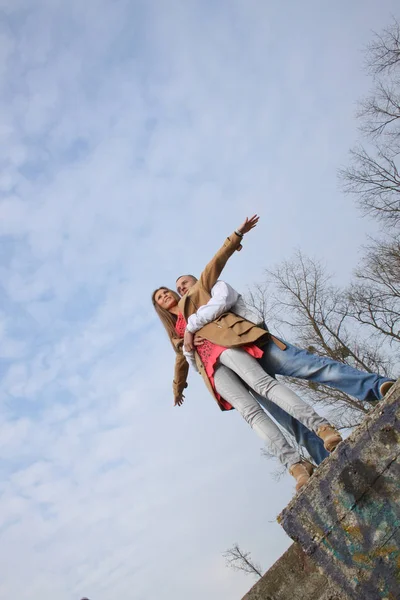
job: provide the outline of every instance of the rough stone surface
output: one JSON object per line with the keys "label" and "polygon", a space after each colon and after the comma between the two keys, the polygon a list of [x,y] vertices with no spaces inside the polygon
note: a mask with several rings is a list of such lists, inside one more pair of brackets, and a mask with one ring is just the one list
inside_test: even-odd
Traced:
{"label": "rough stone surface", "polygon": [[289,549],[250,590],[242,600],[400,600],[400,382],[396,383],[388,395],[355,431],[315,473],[307,486],[293,500],[278,518],[284,529],[295,542]]}
{"label": "rough stone surface", "polygon": [[[281,514],[278,519],[289,536],[300,545],[305,553],[345,595],[353,600],[400,600],[400,386],[398,382],[386,397],[354,432],[316,472],[309,483]],[[275,597],[281,599],[293,599],[293,595]],[[310,598],[306,590],[301,599]],[[268,595],[259,598],[268,599]],[[273,593],[270,600],[275,600]]]}
{"label": "rough stone surface", "polygon": [[302,550],[297,544],[293,544],[244,597],[242,600],[348,600],[348,596],[341,593],[340,589],[336,586],[318,569],[316,565]]}

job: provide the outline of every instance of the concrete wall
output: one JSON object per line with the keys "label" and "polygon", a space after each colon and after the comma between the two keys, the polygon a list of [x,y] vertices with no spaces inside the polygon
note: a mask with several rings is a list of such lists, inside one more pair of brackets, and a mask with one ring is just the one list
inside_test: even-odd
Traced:
{"label": "concrete wall", "polygon": [[313,560],[306,555],[298,544],[293,544],[254,586],[242,600],[348,600],[347,596],[343,595],[338,587],[325,576],[317,567]]}
{"label": "concrete wall", "polygon": [[278,519],[289,536],[296,542],[263,577],[245,597],[246,600],[400,600],[400,384],[396,383],[388,395],[353,433],[315,473],[309,483],[282,512]]}

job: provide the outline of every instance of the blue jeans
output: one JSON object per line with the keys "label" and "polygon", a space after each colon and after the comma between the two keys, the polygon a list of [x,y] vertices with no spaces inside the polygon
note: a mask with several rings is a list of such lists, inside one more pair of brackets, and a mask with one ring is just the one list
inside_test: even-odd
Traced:
{"label": "blue jeans", "polygon": [[[264,355],[258,360],[264,370],[271,376],[282,375],[314,381],[342,391],[361,400],[374,403],[382,398],[379,388],[388,378],[358,370],[352,367],[325,357],[321,357],[299,348],[284,341],[287,350],[281,350],[274,342],[270,341],[263,347]],[[328,455],[319,437],[275,404],[252,392],[258,401],[284,429],[291,433],[299,444],[305,447],[317,465],[321,463]]]}
{"label": "blue jeans", "polygon": [[286,350],[281,350],[274,342],[270,341],[263,348],[264,352],[263,356],[259,361],[264,370],[271,376],[280,375],[304,379],[323,384],[346,393],[360,400],[375,403],[382,398],[380,387],[383,383],[391,380],[386,377],[382,377],[376,374],[364,372],[347,365],[328,358],[316,355],[285,342]]}

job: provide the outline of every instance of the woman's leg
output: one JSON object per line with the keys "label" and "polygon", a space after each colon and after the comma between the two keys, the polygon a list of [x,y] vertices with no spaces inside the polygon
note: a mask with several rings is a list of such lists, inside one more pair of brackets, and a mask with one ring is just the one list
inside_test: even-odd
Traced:
{"label": "woman's leg", "polygon": [[311,430],[306,427],[294,417],[281,408],[276,403],[271,401],[250,389],[250,393],[276,422],[284,429],[293,436],[298,444],[304,447],[317,465],[321,464],[330,454],[325,449],[322,440]]}
{"label": "woman's leg", "polygon": [[306,403],[294,392],[271,377],[264,371],[255,358],[248,354],[245,350],[238,348],[232,348],[226,350],[220,355],[219,362],[233,371],[252,389],[262,396],[274,402],[310,429],[317,432],[320,427],[328,424],[326,420],[318,415],[311,406]]}
{"label": "woman's leg", "polygon": [[296,451],[288,442],[278,427],[267,415],[258,403],[251,395],[237,375],[230,369],[218,363],[214,375],[214,380],[216,391],[238,411],[254,430],[264,441],[269,451],[276,456],[288,469],[293,465],[301,461],[301,457]]}

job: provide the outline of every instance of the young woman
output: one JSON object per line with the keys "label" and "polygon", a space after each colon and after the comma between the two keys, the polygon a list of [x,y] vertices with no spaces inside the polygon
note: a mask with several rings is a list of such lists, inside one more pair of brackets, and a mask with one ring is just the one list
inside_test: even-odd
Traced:
{"label": "young woman", "polygon": [[[223,410],[237,409],[266,444],[270,452],[277,456],[297,481],[296,490],[304,486],[312,473],[311,465],[302,459],[298,453],[288,442],[279,429],[249,392],[244,383],[262,396],[276,403],[319,436],[329,452],[333,451],[341,440],[340,434],[323,418],[291,390],[268,375],[255,359],[262,356],[262,344],[272,337],[266,331],[232,313],[225,313],[215,321],[203,327],[199,333],[206,341],[196,348],[196,363],[207,387]],[[228,259],[235,251],[241,249],[242,236],[255,227],[259,218],[255,216],[243,223],[226,241],[204,270],[198,281],[182,299],[173,291],[166,287],[159,287],[152,295],[153,305],[168,334],[176,353],[175,373],[173,385],[174,395],[174,405],[180,406],[184,401],[183,390],[187,385],[186,380],[189,366],[183,354],[183,339],[188,317],[209,300],[211,291]],[[282,343],[272,338],[277,343]]]}

